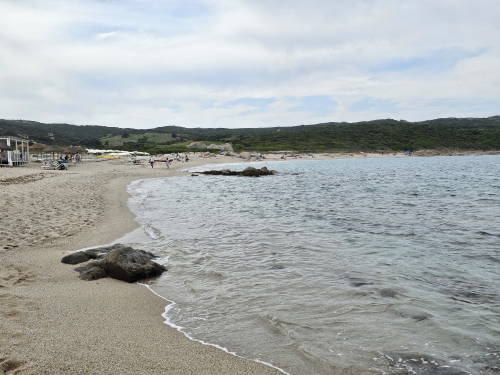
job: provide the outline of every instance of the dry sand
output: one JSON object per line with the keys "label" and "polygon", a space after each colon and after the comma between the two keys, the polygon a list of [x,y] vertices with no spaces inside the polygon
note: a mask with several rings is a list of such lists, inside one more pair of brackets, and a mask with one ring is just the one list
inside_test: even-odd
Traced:
{"label": "dry sand", "polygon": [[125,186],[133,179],[177,175],[180,168],[202,164],[236,161],[225,156],[215,159],[197,159],[171,169],[158,165],[154,169],[126,164],[122,161],[86,162],[65,171],[41,171],[38,167],[28,168],[0,169],[0,313],[0,373],[15,374],[277,374],[277,370],[258,363],[233,356],[215,348],[190,341],[177,331],[165,325],[161,316],[166,303],[142,286],[109,279],[90,282],[79,280],[73,266],[61,264],[60,260],[66,251],[108,243],[138,226],[126,205],[128,197]]}

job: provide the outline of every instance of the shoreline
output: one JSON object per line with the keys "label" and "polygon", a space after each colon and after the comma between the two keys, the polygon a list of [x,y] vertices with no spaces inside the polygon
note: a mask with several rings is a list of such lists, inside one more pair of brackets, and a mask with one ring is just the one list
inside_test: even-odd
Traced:
{"label": "shoreline", "polygon": [[179,326],[171,322],[168,316],[168,312],[175,306],[176,302],[168,299],[162,296],[155,291],[153,289],[150,284],[145,284],[137,283],[143,286],[159,298],[167,302],[167,304],[164,311],[161,315],[164,320],[164,324],[171,328],[172,328],[183,334],[188,340],[199,343],[199,344],[213,347],[226,353],[241,359],[248,360],[259,363],[277,370],[281,373],[287,375],[291,375],[284,370],[270,363],[257,359],[253,359],[244,357],[220,345],[207,342],[203,340],[194,338],[188,333],[184,331],[184,327]]}
{"label": "shoreline", "polygon": [[[44,374],[83,373],[114,374],[118,373],[159,374],[167,373],[184,374],[274,374],[279,373],[276,369],[253,361],[234,356],[216,348],[187,339],[183,334],[165,324],[161,317],[165,310],[165,302],[139,284],[130,284],[111,279],[103,279],[90,282],[80,280],[72,267],[60,262],[62,255],[68,251],[94,246],[114,241],[139,226],[127,205],[129,195],[126,188],[131,181],[143,178],[166,177],[180,174],[180,169],[216,161],[203,159],[184,164],[174,169],[129,169],[113,161],[75,167],[52,178],[44,178],[45,188],[69,188],[71,174],[82,174],[81,179],[89,178],[101,168],[107,170],[101,175],[104,186],[96,186],[96,196],[102,196],[102,210],[95,223],[72,234],[40,242],[32,246],[19,245],[13,248],[0,247],[3,260],[0,272],[0,288],[2,332],[0,336],[0,373]],[[7,203],[12,203],[8,195],[19,188],[33,204],[36,198],[32,190],[38,182],[7,185]],[[235,159],[219,158],[220,162],[228,162]],[[51,217],[44,224],[49,225]],[[73,182],[79,185],[80,180]]]}

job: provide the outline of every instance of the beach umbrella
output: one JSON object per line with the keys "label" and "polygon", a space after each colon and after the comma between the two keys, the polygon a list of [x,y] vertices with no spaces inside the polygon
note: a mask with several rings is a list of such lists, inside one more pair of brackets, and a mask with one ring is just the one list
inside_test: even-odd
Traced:
{"label": "beach umbrella", "polygon": [[52,153],[53,159],[55,158],[54,154],[57,153],[61,153],[65,150],[61,147],[56,145],[49,145],[45,147],[44,146],[43,152],[46,153]]}
{"label": "beach umbrella", "polygon": [[80,146],[73,146],[68,148],[68,153],[75,154],[82,153],[86,153],[87,151],[87,150]]}
{"label": "beach umbrella", "polygon": [[48,146],[47,145],[39,143],[34,143],[29,145],[31,153],[33,153],[37,154],[43,152],[43,149]]}

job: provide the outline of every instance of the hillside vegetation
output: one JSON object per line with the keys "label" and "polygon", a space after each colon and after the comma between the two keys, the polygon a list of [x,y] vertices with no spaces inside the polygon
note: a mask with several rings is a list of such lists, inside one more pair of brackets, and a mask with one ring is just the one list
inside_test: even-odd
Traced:
{"label": "hillside vegetation", "polygon": [[284,150],[318,152],[357,151],[391,151],[452,148],[463,150],[500,150],[500,116],[485,118],[448,118],[419,122],[398,121],[389,119],[354,123],[328,123],[287,127],[233,129],[217,128],[187,128],[175,126],[159,127],[147,130],[89,125],[79,126],[67,124],[48,124],[31,121],[15,120],[0,120],[0,136],[5,135],[25,137],[39,143],[66,145],[79,145],[90,147],[145,151],[155,153],[186,150],[186,145],[193,141],[205,141],[213,143],[228,142],[232,143],[236,151],[250,150],[259,151],[273,151]]}

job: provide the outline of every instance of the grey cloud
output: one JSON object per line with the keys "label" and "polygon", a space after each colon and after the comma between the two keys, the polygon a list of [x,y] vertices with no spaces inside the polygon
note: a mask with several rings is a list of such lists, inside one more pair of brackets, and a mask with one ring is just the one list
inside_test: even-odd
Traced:
{"label": "grey cloud", "polygon": [[[178,122],[185,125],[214,126],[311,123],[326,120],[356,120],[382,116],[387,108],[375,105],[360,110],[353,104],[367,97],[374,98],[373,103],[393,102],[392,114],[409,120],[427,118],[449,113],[453,101],[459,101],[469,115],[491,115],[491,106],[476,103],[494,103],[499,100],[500,30],[500,2],[488,0],[401,1],[397,0],[301,1],[255,0],[177,1],[161,2],[145,0],[107,1],[2,1],[0,10],[0,117],[25,118],[46,121],[58,120],[132,126]],[[335,111],[324,115],[297,111],[287,97],[332,97],[336,102]],[[272,98],[277,100],[264,109],[243,115],[236,107],[206,107],[207,102],[230,102],[240,98]]]}

